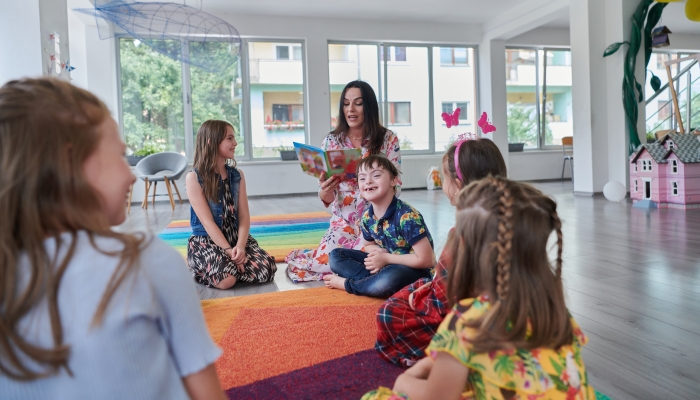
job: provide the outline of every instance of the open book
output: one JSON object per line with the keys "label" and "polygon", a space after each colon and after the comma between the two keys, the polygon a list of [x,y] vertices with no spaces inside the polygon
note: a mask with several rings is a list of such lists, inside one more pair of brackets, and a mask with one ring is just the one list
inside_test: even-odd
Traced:
{"label": "open book", "polygon": [[294,142],[294,146],[303,171],[309,175],[319,178],[323,172],[326,172],[326,176],[338,175],[342,181],[347,181],[356,178],[356,167],[358,162],[362,157],[361,149],[326,150],[326,152],[320,148],[300,143]]}

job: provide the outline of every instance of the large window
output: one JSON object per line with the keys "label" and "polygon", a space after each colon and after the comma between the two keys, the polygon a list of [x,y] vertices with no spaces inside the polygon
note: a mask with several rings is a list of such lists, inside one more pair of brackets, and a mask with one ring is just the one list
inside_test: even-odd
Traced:
{"label": "large window", "polygon": [[526,148],[534,149],[561,145],[561,138],[573,135],[571,84],[571,56],[569,50],[515,48],[506,50],[506,70],[508,137],[509,143],[524,143]]}
{"label": "large window", "polygon": [[[239,160],[258,158],[279,157],[278,148],[292,146],[292,141],[305,142],[304,71],[303,44],[297,41],[244,40],[238,60],[225,71],[213,73],[192,65],[182,64],[159,53],[131,38],[119,38],[120,66],[121,116],[125,139],[130,153],[145,147],[180,152],[192,160],[195,137],[199,126],[207,119],[221,119],[231,122],[235,129],[238,143],[236,154]],[[197,42],[183,43],[173,41],[172,46],[182,46],[183,52],[196,47]],[[223,55],[231,51],[229,43],[222,43],[219,50]]]}
{"label": "large window", "polygon": [[[332,43],[328,45],[331,100],[331,127],[335,128],[340,106],[340,96],[343,88],[347,82],[357,79],[367,81],[377,94],[383,124],[398,136],[403,150],[421,152],[444,151],[459,133],[474,131],[473,117],[476,113],[476,75],[473,67],[474,49],[467,47],[443,47],[427,45],[356,44]],[[458,106],[461,110],[458,127],[447,129],[441,116],[442,112],[451,112]]]}

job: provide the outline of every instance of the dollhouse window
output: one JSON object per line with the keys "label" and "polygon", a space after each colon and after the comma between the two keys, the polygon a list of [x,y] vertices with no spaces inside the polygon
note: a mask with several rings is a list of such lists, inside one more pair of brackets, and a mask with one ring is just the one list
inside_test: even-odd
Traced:
{"label": "dollhouse window", "polygon": [[652,161],[650,160],[648,160],[648,171],[652,171]]}
{"label": "dollhouse window", "polygon": [[672,184],[672,194],[673,196],[677,196],[678,194],[678,183],[677,181],[673,181]]}
{"label": "dollhouse window", "polygon": [[634,191],[637,192],[638,192],[638,181],[636,180],[634,180]]}
{"label": "dollhouse window", "polygon": [[638,172],[638,164],[636,163],[634,163],[634,172]]}
{"label": "dollhouse window", "polygon": [[671,160],[671,164],[672,170],[671,172],[674,174],[677,174],[678,172],[678,164],[677,160]]}
{"label": "dollhouse window", "polygon": [[672,140],[671,142],[670,140],[666,143],[668,143],[668,147],[669,149],[673,149],[674,148],[674,144]]}

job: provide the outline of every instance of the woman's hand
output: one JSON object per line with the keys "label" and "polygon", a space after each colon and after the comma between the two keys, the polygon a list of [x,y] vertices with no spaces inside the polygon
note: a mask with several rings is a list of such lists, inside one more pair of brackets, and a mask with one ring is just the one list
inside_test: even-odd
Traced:
{"label": "woman's hand", "polygon": [[427,379],[429,375],[434,363],[432,358],[426,356],[408,369],[404,373],[415,377],[421,379]]}
{"label": "woman's hand", "polygon": [[328,204],[332,203],[335,198],[335,191],[337,190],[340,183],[340,179],[338,176],[334,175],[329,178],[326,178],[326,174],[327,173],[323,172],[319,179],[319,183],[320,187],[319,196],[323,202]]}
{"label": "woman's hand", "polygon": [[238,267],[239,272],[243,273],[245,271],[244,266],[246,259],[246,253],[245,246],[241,246],[237,245],[231,249],[231,258],[234,263]]}

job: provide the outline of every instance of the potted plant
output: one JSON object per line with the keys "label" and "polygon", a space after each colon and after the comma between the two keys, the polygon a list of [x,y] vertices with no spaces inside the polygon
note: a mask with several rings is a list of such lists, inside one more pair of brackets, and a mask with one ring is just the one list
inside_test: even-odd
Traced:
{"label": "potted plant", "polygon": [[127,156],[127,160],[130,166],[134,166],[141,160],[149,155],[157,153],[163,150],[160,147],[152,143],[145,143],[142,148],[136,151],[131,155]]}
{"label": "potted plant", "polygon": [[646,142],[648,143],[652,143],[656,142],[656,138],[655,134],[651,132],[647,132],[646,137]]}
{"label": "potted plant", "polygon": [[280,146],[275,149],[280,152],[280,156],[283,161],[298,160],[296,152],[293,146]]}

